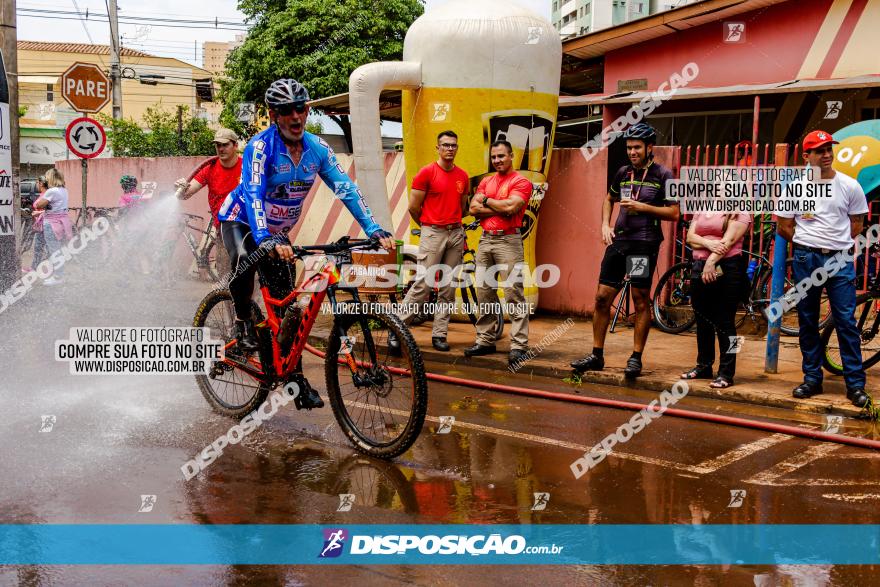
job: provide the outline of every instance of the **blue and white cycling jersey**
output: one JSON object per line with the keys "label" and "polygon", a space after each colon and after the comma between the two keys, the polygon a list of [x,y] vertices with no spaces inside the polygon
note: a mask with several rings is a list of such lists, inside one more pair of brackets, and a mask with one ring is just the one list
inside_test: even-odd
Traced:
{"label": "blue and white cycling jersey", "polygon": [[299,220],[305,199],[318,176],[327,184],[342,201],[369,237],[381,228],[374,219],[359,189],[339,164],[335,153],[322,138],[304,131],[302,156],[298,165],[294,164],[275,124],[253,137],[245,149],[243,155],[241,184],[229,194],[219,210],[218,217],[221,221],[235,221],[249,224],[257,245],[269,236],[294,226]]}

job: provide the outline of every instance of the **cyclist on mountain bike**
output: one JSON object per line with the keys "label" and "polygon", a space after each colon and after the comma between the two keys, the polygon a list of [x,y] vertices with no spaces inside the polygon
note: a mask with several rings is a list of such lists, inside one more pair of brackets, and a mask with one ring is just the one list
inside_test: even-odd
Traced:
{"label": "cyclist on mountain bike", "polygon": [[[278,298],[287,296],[293,288],[293,249],[287,240],[282,244],[268,237],[274,234],[285,234],[299,221],[304,201],[318,176],[336,193],[369,237],[378,239],[382,247],[393,250],[395,244],[390,234],[376,223],[358,188],[341,167],[333,151],[325,141],[305,130],[309,109],[309,93],[303,85],[292,79],[279,79],[271,84],[264,96],[272,125],[251,139],[244,151],[241,183],[224,201],[219,211],[222,239],[230,258],[232,275],[229,286],[236,313],[235,323],[239,349],[243,352],[255,352],[259,347],[251,315],[251,304],[256,266],[248,257],[259,248],[267,249],[271,255],[257,260],[272,296]],[[318,408],[324,405],[320,397],[303,378],[301,382],[304,408]]]}
{"label": "cyclist on mountain bike", "polygon": [[[679,205],[666,199],[665,184],[674,177],[669,169],[653,161],[653,147],[656,142],[656,131],[649,125],[641,122],[632,126],[623,134],[630,163],[620,168],[612,181],[602,209],[602,239],[607,246],[601,266],[593,320],[593,352],[584,358],[570,363],[577,372],[604,369],[604,342],[610,320],[611,306],[625,279],[629,279],[636,312],[633,351],[624,371],[625,377],[634,378],[641,374],[642,364],[641,358],[649,332],[651,319],[650,289],[662,238],[661,221],[677,221],[679,217]],[[610,224],[614,202],[619,202],[621,208],[614,227]]]}

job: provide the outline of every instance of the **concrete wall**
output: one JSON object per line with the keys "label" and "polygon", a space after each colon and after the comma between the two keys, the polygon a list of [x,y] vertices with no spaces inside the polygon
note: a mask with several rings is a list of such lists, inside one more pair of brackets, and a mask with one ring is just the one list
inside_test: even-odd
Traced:
{"label": "concrete wall", "polygon": [[[200,155],[197,157],[144,158],[117,158],[95,159],[89,162],[87,194],[87,206],[115,207],[122,192],[118,181],[122,175],[134,175],[140,182],[151,181],[157,183],[157,194],[174,191],[174,182],[181,177],[188,177],[194,168],[207,158]],[[69,195],[70,205],[78,207],[82,205],[81,174],[81,166],[80,159],[56,162],[56,166],[64,174]],[[182,209],[188,213],[204,215],[208,214],[207,197],[207,189],[204,189],[191,199],[183,203]]]}

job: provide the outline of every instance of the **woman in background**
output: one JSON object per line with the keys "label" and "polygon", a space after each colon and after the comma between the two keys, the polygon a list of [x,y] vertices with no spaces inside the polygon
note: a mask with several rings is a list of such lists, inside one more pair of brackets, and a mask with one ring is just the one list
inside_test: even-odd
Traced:
{"label": "woman in background", "polygon": [[[48,188],[37,200],[34,204],[35,209],[42,210],[43,232],[49,257],[58,250],[72,237],[72,225],[68,213],[68,193],[66,189],[63,174],[55,168],[50,168],[44,176]],[[42,282],[46,285],[55,285],[61,283],[63,272],[63,265],[53,271],[52,275]]]}
{"label": "woman in background", "polygon": [[735,316],[746,282],[745,268],[742,259],[743,240],[753,218],[748,214],[738,214],[728,215],[699,213],[694,215],[688,231],[687,241],[693,249],[694,264],[691,276],[691,302],[696,315],[698,353],[696,366],[681,375],[682,379],[712,379],[715,354],[715,339],[717,336],[720,355],[718,376],[710,383],[710,387],[722,389],[733,385],[736,365],[736,352],[731,350],[731,346],[736,340]]}

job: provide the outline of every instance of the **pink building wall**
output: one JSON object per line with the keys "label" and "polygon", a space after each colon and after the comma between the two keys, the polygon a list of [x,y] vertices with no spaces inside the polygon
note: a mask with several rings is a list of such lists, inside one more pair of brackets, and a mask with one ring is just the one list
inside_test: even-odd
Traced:
{"label": "pink building wall", "polygon": [[[601,210],[607,187],[607,150],[587,162],[579,149],[556,149],[553,153],[548,181],[550,187],[540,209],[536,254],[538,264],[556,264],[560,267],[561,279],[554,287],[542,289],[539,295],[539,309],[567,314],[589,315],[593,310],[599,270],[605,247],[601,240]],[[172,192],[175,179],[188,176],[205,157],[180,157],[176,158],[112,158],[92,160],[89,164],[88,191],[88,205],[109,207],[116,206],[121,191],[118,181],[123,174],[135,175],[141,181],[157,181],[157,193]],[[71,206],[81,206],[81,167],[79,161],[58,161],[57,166],[65,175]],[[182,205],[184,211],[209,218],[207,191],[203,190]],[[666,226],[666,236],[656,277],[667,267],[671,227]],[[670,147],[657,147],[655,160],[670,167],[674,149]],[[177,259],[188,264],[193,261],[180,239]],[[403,157],[402,153],[389,153],[388,172],[399,167],[396,160]],[[318,218],[310,216],[304,221],[326,224],[331,221],[327,213]],[[308,198],[315,199],[317,190],[313,189]],[[408,219],[401,215],[402,221],[408,228]]]}

